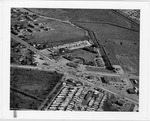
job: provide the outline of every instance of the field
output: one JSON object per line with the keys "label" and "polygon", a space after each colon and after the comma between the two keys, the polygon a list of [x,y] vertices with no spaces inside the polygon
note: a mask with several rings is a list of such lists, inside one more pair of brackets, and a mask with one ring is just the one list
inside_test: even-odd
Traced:
{"label": "field", "polygon": [[88,51],[82,50],[84,49],[79,49],[75,50],[72,50],[74,51],[70,53],[72,54],[66,54],[70,56],[70,55],[74,58],[82,58],[83,59],[85,64],[92,63],[94,63],[94,59],[98,56],[98,54],[92,53]]}
{"label": "field", "polygon": [[91,23],[84,23],[76,22],[76,24],[84,28],[86,28],[93,31],[97,34],[97,39],[98,39],[100,44],[104,44],[102,43],[106,40],[118,39],[119,40],[124,40],[136,42],[139,42],[139,32],[137,31],[135,31],[128,29],[116,26],[108,24],[103,24],[93,23],[89,22]]}
{"label": "field", "polygon": [[60,22],[58,21],[46,20],[48,21],[43,20],[43,21],[40,20],[39,23],[42,22],[46,22],[48,24],[45,26],[48,26],[52,29],[49,31],[42,31],[33,33],[33,37],[35,38],[29,40],[28,42],[33,43],[37,43],[48,44],[50,46],[54,46],[62,44],[70,43],[75,41],[79,41],[80,39],[84,38],[85,34],[81,29],[76,28],[73,26],[69,24]]}
{"label": "field", "polygon": [[110,60],[113,65],[118,65],[118,64],[122,66],[123,70],[127,73],[137,74],[138,76],[139,68],[139,43],[137,42],[122,40],[109,40],[104,42],[106,43],[104,44],[107,51],[107,54]]}
{"label": "field", "polygon": [[45,9],[47,8],[43,9],[39,8],[38,9],[36,8],[30,8],[28,9],[36,13],[46,16],[63,20],[69,20],[75,22],[75,21],[92,22],[109,23],[115,24],[121,26],[131,28],[138,30],[139,28],[132,24],[127,20],[117,15],[111,11],[110,10],[102,9]]}
{"label": "field", "polygon": [[40,106],[41,102],[37,100],[27,96],[25,96],[21,94],[14,91],[10,91],[10,100],[11,98],[10,103],[10,108],[11,110],[15,109],[13,110],[17,109],[18,110],[19,109],[24,110],[28,109],[35,110]]}
{"label": "field", "polygon": [[119,56],[121,55],[116,55],[117,59],[118,59],[120,64],[125,72],[129,74],[134,74],[139,75],[139,64],[138,59],[136,56],[128,55],[123,56],[125,55],[121,56],[123,55]]}
{"label": "field", "polygon": [[[103,46],[106,53],[112,65],[116,65],[120,64],[127,73],[133,73],[137,74],[138,73],[139,61],[139,32],[114,26],[106,24],[101,24],[83,23],[85,24],[78,23],[79,25],[89,29],[95,32],[96,34],[96,39],[97,39],[99,44]],[[115,55],[119,55],[122,56],[122,60],[121,58],[117,58],[120,57]],[[124,63],[123,61],[124,58]]]}
{"label": "field", "polygon": [[[18,98],[21,98],[23,100],[24,97],[21,96],[22,93],[25,93],[25,97],[29,97],[27,98],[28,100],[30,96],[31,97],[36,97],[33,99],[44,100],[50,92],[60,80],[62,76],[62,75],[55,72],[48,72],[35,70],[23,69],[15,68],[11,68],[11,82],[10,80],[11,87],[15,89],[20,91],[19,97]],[[13,97],[13,95],[18,96],[18,92],[17,94],[11,93],[12,94],[11,97]],[[13,105],[14,99],[14,98],[11,98],[11,102]],[[23,107],[26,108],[28,107]],[[19,99],[15,99],[17,100]]]}
{"label": "field", "polygon": [[[39,17],[34,21],[30,22],[30,24],[31,26],[27,26],[29,25],[28,20],[18,21],[16,23],[15,19],[17,19],[12,17],[11,25],[16,26],[14,25],[19,25],[23,26],[22,28],[27,28],[28,31],[25,31],[22,29],[19,35],[22,34],[20,35],[26,36],[27,40],[26,41],[33,44],[45,44],[49,46],[57,45],[62,44],[68,43],[81,40],[82,39],[84,39],[85,35],[85,31],[72,25],[68,23],[67,23],[52,19],[49,18]],[[21,12],[28,12],[24,9],[20,9],[22,8],[18,9]],[[26,16],[32,15],[33,14],[29,12],[30,13]]]}

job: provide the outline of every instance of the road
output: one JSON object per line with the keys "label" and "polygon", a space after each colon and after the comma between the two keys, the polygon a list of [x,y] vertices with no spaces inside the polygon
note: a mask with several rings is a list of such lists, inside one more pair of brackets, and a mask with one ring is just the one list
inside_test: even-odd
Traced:
{"label": "road", "polygon": [[139,79],[139,76],[127,74],[123,74],[109,73],[103,72],[89,71],[85,71],[83,72],[89,74],[87,73],[91,74],[95,74],[93,75],[97,74],[102,76],[106,76],[117,77],[131,79]]}
{"label": "road", "polygon": [[[75,80],[87,83],[92,86],[96,87],[97,88],[101,88],[106,91],[112,94],[116,95],[120,97],[120,95],[118,95],[118,94],[114,92],[104,88],[99,85],[96,85],[92,83],[81,78],[75,76],[70,73],[68,73],[67,68],[66,70],[64,66],[63,68],[58,64],[57,63],[55,60],[49,59],[50,58],[46,56],[48,55],[43,54],[40,50],[38,50],[32,46],[30,45],[26,42],[22,40],[18,37],[12,34],[11,33],[11,37],[18,42],[24,45],[25,47],[26,45],[26,48],[32,51],[37,53],[41,56],[48,62],[51,64],[52,64],[57,67],[59,71],[65,74],[66,74],[72,78],[76,79]],[[126,97],[123,98],[126,98],[128,100],[129,100],[134,103],[137,104],[139,103]]]}
{"label": "road", "polygon": [[137,104],[139,103],[127,97],[124,97],[124,95],[120,95],[114,92],[102,87],[101,85],[94,84],[91,82],[89,81],[91,80],[86,79],[88,80],[85,80],[79,77],[77,77],[73,75],[69,75],[67,76],[71,76],[74,80],[87,83],[91,86],[96,88],[100,88],[106,91],[107,92],[108,92],[117,96],[123,98],[132,102],[133,103]]}
{"label": "road", "polygon": [[38,70],[42,71],[40,70],[45,71],[52,72],[57,71],[53,68],[43,68],[45,67],[42,68],[37,66],[23,65],[16,65],[12,64],[9,66],[16,68],[20,68],[29,69]]}
{"label": "road", "polygon": [[37,53],[49,62],[51,63],[49,64],[54,64],[54,65],[59,67],[59,66],[56,62],[55,60],[51,59],[48,57],[46,56],[48,55],[46,55],[39,50],[32,46],[26,42],[22,40],[18,37],[12,34],[11,33],[11,38],[12,38],[18,42],[24,45],[25,47],[26,45],[26,48],[36,53]]}
{"label": "road", "polygon": [[[71,76],[71,77],[74,79],[74,80],[83,82],[87,83],[96,88],[100,88],[110,93],[120,97],[121,96],[116,93],[105,88],[104,88],[100,85],[96,85],[90,82],[90,79],[88,82],[85,80],[81,78],[80,78],[72,75]],[[44,68],[42,69],[38,67],[31,66],[27,65],[23,66],[24,65],[11,65],[11,67],[23,68],[28,69],[32,69],[46,71],[55,71],[55,69],[48,69]],[[139,103],[128,98],[124,98],[134,103],[138,104]],[[67,72],[66,75],[67,75],[70,76]]]}

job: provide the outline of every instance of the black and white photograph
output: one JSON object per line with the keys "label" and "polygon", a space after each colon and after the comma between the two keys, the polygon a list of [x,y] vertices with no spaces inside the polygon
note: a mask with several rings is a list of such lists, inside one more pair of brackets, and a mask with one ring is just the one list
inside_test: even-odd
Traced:
{"label": "black and white photograph", "polygon": [[139,49],[140,41],[139,43],[140,25],[140,10],[136,9],[83,9],[39,8],[11,8],[11,48],[10,81],[10,110],[40,110],[49,111],[53,110],[72,111],[113,111],[138,112],[139,104],[139,92],[140,94],[139,85]]}
{"label": "black and white photograph", "polygon": [[49,1],[34,0],[30,1],[26,0],[15,0],[13,1],[7,0],[2,2],[2,28],[0,33],[2,33],[0,52],[1,56],[0,62],[2,70],[0,74],[0,92],[0,118],[9,119],[30,119],[69,120],[146,120],[150,119],[150,102],[149,88],[150,90],[149,59],[150,55],[149,42],[150,35],[149,34],[150,27],[149,23],[150,17],[149,13],[150,7],[149,1],[118,1],[114,0],[110,1],[101,1],[97,0],[93,1],[58,1],[48,0]]}

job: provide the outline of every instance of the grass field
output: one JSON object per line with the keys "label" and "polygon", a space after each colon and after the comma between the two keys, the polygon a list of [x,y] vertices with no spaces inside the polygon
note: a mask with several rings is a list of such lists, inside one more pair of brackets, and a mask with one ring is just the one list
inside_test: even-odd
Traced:
{"label": "grass field", "polygon": [[[62,76],[62,75],[55,72],[49,72],[34,70],[25,69],[15,68],[11,68],[11,78],[10,83],[11,87],[17,90],[19,90],[24,93],[26,93],[32,97],[34,96],[35,97],[40,100],[44,100],[50,92],[60,80]],[[16,98],[10,98],[11,103],[13,104],[14,100],[20,100],[18,99],[17,99],[18,93],[15,94],[14,93],[10,96],[13,97],[14,94],[16,96]],[[23,100],[23,98],[20,93],[18,98],[20,98]],[[23,108],[27,108],[28,106],[27,107],[24,105],[25,107]],[[29,96],[24,96],[27,97]],[[25,98],[28,99],[30,98]]]}
{"label": "grass field", "polygon": [[41,102],[37,100],[27,96],[25,96],[21,94],[14,91],[10,91],[10,109],[13,110],[13,109],[16,110],[14,109],[20,110],[18,109],[23,110],[29,109],[34,110],[35,110],[40,106]]}
{"label": "grass field", "polygon": [[122,17],[119,16],[107,9],[49,9],[43,8],[45,9],[41,8],[30,8],[28,9],[36,13],[47,16],[54,18],[60,19],[63,20],[77,21],[92,22],[102,22],[111,23],[126,27],[136,29],[138,30],[140,28],[138,28],[132,24],[127,20],[122,18]]}
{"label": "grass field", "polygon": [[33,37],[35,37],[27,42],[35,43],[39,43],[48,44],[50,46],[56,45],[69,43],[71,42],[78,41],[82,38],[84,38],[85,34],[83,30],[77,28],[69,24],[60,22],[59,21],[49,20],[45,21],[43,18],[43,21],[40,20],[40,22],[46,22],[48,24],[45,26],[49,26],[52,30],[48,31],[44,31],[38,32],[33,33]]}
{"label": "grass field", "polygon": [[138,62],[139,59],[135,56],[129,55],[125,55],[121,56],[123,55],[119,56],[121,55],[116,55],[117,58],[124,71],[129,74],[134,74],[139,75],[139,60]]}
{"label": "grass field", "polygon": [[[76,41],[78,41],[84,38],[85,36],[85,31],[70,24],[55,20],[42,17],[38,17],[36,21],[33,21],[31,22],[34,27],[32,28],[28,26],[28,22],[26,21],[22,22],[22,21],[13,22],[12,20],[11,25],[15,25],[18,24],[22,25],[31,30],[30,34],[26,33],[28,32],[24,32],[27,36],[26,35],[27,40],[26,41],[30,43],[38,44],[45,44],[51,46],[55,45],[64,44]],[[20,11],[27,12],[23,10],[25,9],[20,9]],[[49,30],[46,30],[46,28],[49,28]],[[22,31],[21,35],[23,33]],[[12,44],[14,44],[13,42]]]}
{"label": "grass field", "polygon": [[104,42],[106,43],[104,44],[107,51],[107,54],[110,60],[113,65],[118,65],[118,64],[122,66],[123,70],[127,73],[137,74],[138,76],[139,68],[139,43],[137,42],[122,40],[109,40]]}
{"label": "grass field", "polygon": [[137,31],[132,31],[132,30],[119,27],[107,24],[90,23],[85,23],[75,22],[79,25],[86,28],[91,30],[95,32],[96,34],[97,32],[99,43],[102,44],[104,44],[102,43],[106,40],[118,39],[119,40],[124,40],[136,42],[139,42],[139,32]]}

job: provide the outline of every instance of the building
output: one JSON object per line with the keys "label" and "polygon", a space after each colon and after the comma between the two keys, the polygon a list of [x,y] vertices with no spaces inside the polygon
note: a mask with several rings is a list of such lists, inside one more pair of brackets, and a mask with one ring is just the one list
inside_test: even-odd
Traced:
{"label": "building", "polygon": [[78,64],[76,63],[69,62],[71,63],[67,63],[66,65],[71,67],[76,68],[78,67]]}
{"label": "building", "polygon": [[93,93],[91,91],[87,91],[89,92],[84,96],[82,103],[82,105],[85,105],[83,106],[87,105],[88,105],[88,104],[92,97],[91,97]]}
{"label": "building", "polygon": [[27,25],[31,28],[34,28],[34,26],[30,24]]}
{"label": "building", "polygon": [[130,94],[135,94],[135,90],[133,88],[129,88],[128,90],[127,88],[127,92]]}
{"label": "building", "polygon": [[109,81],[103,77],[101,77],[102,84],[103,83],[107,83],[105,84],[109,83]]}
{"label": "building", "polygon": [[117,105],[122,106],[124,105],[125,101],[121,100],[118,100],[116,103]]}

